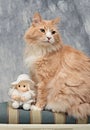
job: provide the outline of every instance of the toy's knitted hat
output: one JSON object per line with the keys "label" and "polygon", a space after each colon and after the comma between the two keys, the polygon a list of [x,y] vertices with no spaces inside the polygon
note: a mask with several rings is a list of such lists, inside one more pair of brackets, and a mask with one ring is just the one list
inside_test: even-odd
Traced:
{"label": "toy's knitted hat", "polygon": [[34,84],[34,83],[27,74],[22,74],[18,76],[17,80],[11,83],[12,86],[16,85],[21,82],[23,81],[27,81],[33,84]]}

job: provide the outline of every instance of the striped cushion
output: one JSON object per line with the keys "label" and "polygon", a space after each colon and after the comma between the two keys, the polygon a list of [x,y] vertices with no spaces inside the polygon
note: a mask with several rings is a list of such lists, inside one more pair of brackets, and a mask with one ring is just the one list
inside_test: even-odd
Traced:
{"label": "striped cushion", "polygon": [[10,103],[3,102],[5,103],[0,103],[0,123],[4,123],[8,124],[6,123],[13,124],[74,124],[78,123],[79,124],[83,124],[90,123],[90,117],[87,118],[82,120],[78,119],[80,120],[77,120],[74,118],[67,115],[63,113],[54,113],[50,111],[26,111],[22,109],[13,109],[10,104]]}

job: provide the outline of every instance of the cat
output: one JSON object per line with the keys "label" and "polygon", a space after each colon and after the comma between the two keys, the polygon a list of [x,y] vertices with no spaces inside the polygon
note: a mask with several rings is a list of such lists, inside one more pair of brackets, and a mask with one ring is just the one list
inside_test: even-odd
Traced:
{"label": "cat", "polygon": [[28,67],[29,67],[30,73],[32,80],[34,80],[37,85],[36,84],[37,94],[37,99],[35,107],[32,108],[34,109],[41,110],[46,109],[51,110],[54,112],[65,112],[72,116],[76,118],[83,118],[90,114],[90,58],[80,51],[77,50],[69,46],[63,44],[63,42],[58,30],[57,25],[59,22],[59,18],[56,18],[52,20],[44,20],[39,13],[35,13],[33,19],[32,24],[25,33],[24,38],[26,42],[25,53],[25,62]]}

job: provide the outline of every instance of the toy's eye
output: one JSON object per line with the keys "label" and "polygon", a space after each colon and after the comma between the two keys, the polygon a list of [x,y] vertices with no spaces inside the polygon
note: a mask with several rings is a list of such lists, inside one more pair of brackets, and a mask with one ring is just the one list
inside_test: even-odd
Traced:
{"label": "toy's eye", "polygon": [[24,85],[23,87],[25,88],[27,86]]}
{"label": "toy's eye", "polygon": [[45,33],[45,30],[41,28],[40,31],[44,33]]}
{"label": "toy's eye", "polygon": [[55,34],[56,32],[57,31],[52,31],[52,34]]}
{"label": "toy's eye", "polygon": [[17,86],[20,87],[20,85]]}

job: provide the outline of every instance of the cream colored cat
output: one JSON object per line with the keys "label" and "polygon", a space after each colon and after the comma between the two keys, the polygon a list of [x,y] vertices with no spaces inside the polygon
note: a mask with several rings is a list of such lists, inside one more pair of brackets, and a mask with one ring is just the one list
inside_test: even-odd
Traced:
{"label": "cream colored cat", "polygon": [[32,76],[32,80],[34,80],[37,84],[37,100],[36,107],[33,107],[41,110],[44,108],[57,112],[67,112],[68,114],[73,116],[77,118],[83,118],[90,114],[90,59],[81,52],[69,46],[63,45],[61,37],[56,26],[59,21],[59,19],[57,18],[53,20],[43,20],[40,15],[40,14],[36,13],[34,16],[33,21],[31,26],[26,32],[24,37],[26,42],[25,57],[25,61],[30,70],[30,75]]}

